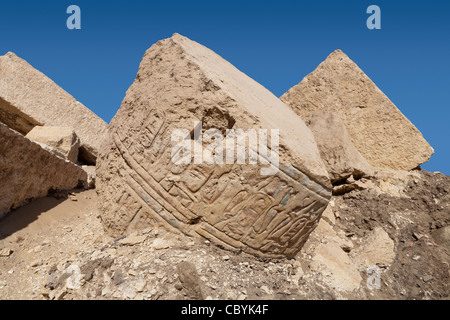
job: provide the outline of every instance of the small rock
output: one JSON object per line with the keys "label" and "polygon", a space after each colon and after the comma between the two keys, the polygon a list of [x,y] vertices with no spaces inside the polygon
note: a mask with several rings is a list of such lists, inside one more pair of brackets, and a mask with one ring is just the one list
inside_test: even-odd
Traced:
{"label": "small rock", "polygon": [[123,270],[119,269],[115,271],[113,278],[113,282],[115,285],[119,285],[124,282],[123,275],[122,276],[122,271]]}
{"label": "small rock", "polygon": [[347,232],[346,234],[345,232],[345,237],[351,237],[355,235],[355,233],[353,232]]}
{"label": "small rock", "polygon": [[41,295],[46,299],[50,299],[50,292],[48,290],[44,289],[41,291]]}
{"label": "small rock", "polygon": [[231,300],[237,300],[237,296],[235,292],[233,290],[229,289],[228,289],[226,293],[226,297]]}
{"label": "small rock", "polygon": [[42,265],[43,263],[41,259],[36,259],[38,260],[34,260],[31,264],[30,266],[32,267],[36,267]]}
{"label": "small rock", "polygon": [[13,250],[8,248],[4,248],[0,250],[0,257],[6,257],[10,256],[13,252]]}
{"label": "small rock", "polygon": [[174,287],[179,291],[181,291],[183,288],[183,286],[179,283],[175,283]]}
{"label": "small rock", "polygon": [[70,275],[66,280],[66,285],[67,289],[74,290],[79,290],[82,284],[82,281],[84,277],[81,273],[80,267],[76,264],[72,264],[67,268],[66,273]]}
{"label": "small rock", "polygon": [[417,255],[412,258],[412,259],[416,261],[417,261],[422,257],[419,255]]}
{"label": "small rock", "polygon": [[45,288],[47,288],[51,290],[54,290],[59,284],[58,277],[55,273],[51,273],[48,277],[45,286]]}
{"label": "small rock", "polygon": [[55,192],[50,194],[50,196],[58,200],[65,199],[68,197],[68,192],[66,191],[61,191],[59,192]]}
{"label": "small rock", "polygon": [[259,288],[265,293],[270,295],[271,293],[271,292],[267,286],[264,285]]}
{"label": "small rock", "polygon": [[222,256],[223,260],[227,261],[231,258],[227,255],[223,256],[223,258]]}
{"label": "small rock", "polygon": [[169,248],[171,244],[170,243],[169,241],[164,239],[158,238],[154,240],[151,246],[152,248],[156,250],[160,250]]}
{"label": "small rock", "polygon": [[338,211],[337,210],[333,211],[333,212],[336,219],[340,219],[340,215]]}
{"label": "small rock", "polygon": [[346,244],[342,244],[341,247],[343,251],[347,253],[351,252],[352,248],[348,245]]}
{"label": "small rock", "polygon": [[434,279],[434,277],[430,275],[426,275],[423,277],[423,281],[427,283],[428,282],[429,282]]}
{"label": "small rock", "polygon": [[135,288],[129,285],[122,287],[121,289],[123,296],[124,297],[130,299],[134,299],[136,297],[136,293]]}
{"label": "small rock", "polygon": [[195,265],[189,262],[184,261],[177,265],[177,271],[181,285],[185,288],[190,299],[203,300],[202,286],[202,282],[198,275]]}
{"label": "small rock", "polygon": [[413,235],[417,240],[420,240],[423,236],[423,235],[417,232],[414,232]]}
{"label": "small rock", "polygon": [[147,237],[145,236],[130,236],[120,240],[119,243],[123,245],[133,246],[134,245],[141,243],[145,241]]}
{"label": "small rock", "polygon": [[[64,296],[68,293],[67,292],[64,288],[59,290],[50,292],[50,298],[53,300],[63,300]],[[52,297],[53,295],[53,299]]]}
{"label": "small rock", "polygon": [[13,274],[14,272],[14,270],[12,269],[8,271],[8,274]]}
{"label": "small rock", "polygon": [[111,295],[111,290],[107,287],[106,287],[102,289],[101,295],[103,296],[107,296]]}

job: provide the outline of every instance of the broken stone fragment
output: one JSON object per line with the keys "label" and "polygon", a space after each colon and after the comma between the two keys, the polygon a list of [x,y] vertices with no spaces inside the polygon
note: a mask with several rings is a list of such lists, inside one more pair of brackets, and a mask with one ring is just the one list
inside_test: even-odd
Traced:
{"label": "broken stone fragment", "polygon": [[27,138],[40,144],[46,145],[57,150],[57,155],[75,163],[77,163],[80,144],[80,141],[75,132],[72,128],[66,127],[37,126],[36,126],[26,135]]}
{"label": "broken stone fragment", "polygon": [[130,236],[120,240],[119,242],[120,244],[132,246],[137,244],[141,243],[146,240],[147,237],[146,236],[142,236],[132,235]]}
{"label": "broken stone fragment", "polygon": [[177,272],[182,286],[186,291],[189,299],[198,300],[203,300],[204,298],[202,291],[202,281],[199,277],[195,266],[191,263],[185,261],[177,264]]}
{"label": "broken stone fragment", "polygon": [[84,184],[87,178],[86,174],[80,167],[69,161],[60,158],[6,126],[0,122],[0,156],[0,187],[0,217],[11,210],[28,203],[31,199],[35,199],[46,196],[51,190],[67,190],[75,188]]}
{"label": "broken stone fragment", "polygon": [[364,270],[371,266],[377,265],[385,267],[389,267],[393,262],[396,255],[394,241],[389,236],[381,227],[377,227],[364,239],[362,244],[351,252],[350,254],[356,264],[359,266],[360,270]]}
{"label": "broken stone fragment", "polygon": [[0,249],[0,257],[6,257],[10,256],[13,252],[13,250],[9,248],[4,248]]}
{"label": "broken stone fragment", "polygon": [[307,117],[305,121],[309,128],[313,133],[319,149],[321,157],[328,171],[332,184],[343,181],[347,183],[351,183],[355,182],[354,178],[359,178],[372,175],[372,170],[370,166],[367,162],[355,148],[349,136],[345,126],[338,114],[330,112],[318,111]]}
{"label": "broken stone fragment", "polygon": [[438,245],[440,245],[446,248],[450,248],[450,226],[446,226],[446,227],[441,228],[434,231],[433,230],[432,237]]}

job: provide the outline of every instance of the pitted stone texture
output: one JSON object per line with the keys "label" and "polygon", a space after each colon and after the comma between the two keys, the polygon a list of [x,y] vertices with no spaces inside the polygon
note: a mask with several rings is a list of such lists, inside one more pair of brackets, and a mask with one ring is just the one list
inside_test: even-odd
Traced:
{"label": "pitted stone texture", "polygon": [[78,166],[53,154],[5,125],[0,122],[0,218],[11,210],[27,203],[32,199],[43,197],[47,195],[50,190],[65,190],[72,189],[84,183],[87,178],[87,174]]}
{"label": "pitted stone texture", "polygon": [[356,178],[373,175],[373,170],[367,162],[355,148],[349,137],[345,126],[338,115],[330,112],[318,111],[309,116],[305,121],[308,126],[313,133],[319,149],[322,158],[329,174],[332,183],[339,182],[352,176]]}
{"label": "pitted stone texture", "polygon": [[80,144],[80,140],[73,129],[68,127],[35,126],[26,136],[27,138],[33,141],[44,144],[57,150],[59,155],[66,159],[75,163],[77,162]]}
{"label": "pitted stone texture", "polygon": [[107,124],[41,72],[35,69],[24,60],[10,52],[0,58],[0,120],[11,128],[25,135],[38,125],[69,127],[73,128],[81,141],[80,158],[87,163],[95,163],[98,150],[105,133]]}
{"label": "pitted stone texture", "polygon": [[[102,221],[107,231],[114,236],[149,226],[161,227],[191,236],[203,237],[230,250],[242,250],[261,257],[292,257],[298,252],[317,223],[331,196],[331,185],[312,134],[301,119],[288,107],[264,88],[207,48],[176,33],[172,38],[160,41],[149,49],[143,58],[135,81],[128,91],[120,109],[110,124],[108,136],[100,151],[97,166],[97,185]],[[202,121],[204,130],[215,128],[222,132],[231,129],[280,129],[280,170],[271,176],[261,176],[260,165],[240,164],[218,165],[197,164],[177,165],[171,160],[171,134],[176,129],[193,130],[194,121]]]}
{"label": "pitted stone texture", "polygon": [[410,122],[358,66],[341,51],[337,50],[330,55],[318,68],[282,96],[281,100],[287,104],[299,115],[304,119],[314,112],[321,110],[338,113],[344,122],[354,146],[369,163],[374,166],[399,170],[410,170],[429,160],[434,151],[414,125]]}

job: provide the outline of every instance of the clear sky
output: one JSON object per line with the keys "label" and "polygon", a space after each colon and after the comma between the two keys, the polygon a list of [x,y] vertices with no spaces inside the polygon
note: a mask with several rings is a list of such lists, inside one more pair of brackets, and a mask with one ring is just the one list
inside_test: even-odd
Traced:
{"label": "clear sky", "polygon": [[[11,50],[44,73],[107,122],[114,116],[135,76],[143,54],[152,44],[177,32],[212,49],[279,97],[317,67],[334,49],[340,49],[350,56],[421,132],[436,152],[430,161],[422,166],[426,170],[443,172],[450,176],[450,123],[450,1],[437,0],[419,1],[394,0],[384,1],[372,0],[260,1],[235,0],[219,1],[175,1],[121,1],[80,0],[28,1],[19,0],[0,2],[0,56]],[[381,8],[382,30],[370,30],[366,27],[367,7],[374,4]],[[67,7],[74,4],[81,8],[81,30],[67,30]]]}

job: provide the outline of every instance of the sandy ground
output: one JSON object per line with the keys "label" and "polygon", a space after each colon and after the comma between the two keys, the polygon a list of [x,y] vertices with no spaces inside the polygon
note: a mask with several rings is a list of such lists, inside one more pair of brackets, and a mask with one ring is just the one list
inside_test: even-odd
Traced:
{"label": "sandy ground", "polygon": [[0,248],[6,248],[13,251],[9,257],[0,257],[0,299],[42,299],[41,291],[47,277],[46,269],[50,266],[74,255],[78,252],[92,246],[96,240],[101,241],[103,231],[100,221],[96,216],[96,195],[95,190],[81,191],[75,191],[68,198],[59,200],[53,197],[42,198],[16,210],[0,221]]}
{"label": "sandy ground", "polygon": [[[0,299],[66,299],[230,299],[234,300],[281,299],[448,299],[450,278],[449,268],[450,177],[423,171],[420,178],[406,186],[404,197],[400,198],[387,194],[377,194],[370,190],[355,190],[342,196],[333,197],[328,212],[296,258],[289,260],[262,260],[241,252],[230,252],[203,240],[176,236],[161,230],[145,229],[114,239],[104,234],[97,208],[97,196],[95,190],[58,194],[35,201],[13,212],[0,221]],[[379,267],[381,274],[379,288],[373,289],[368,286],[369,273],[358,265],[360,257],[366,255]]]}

